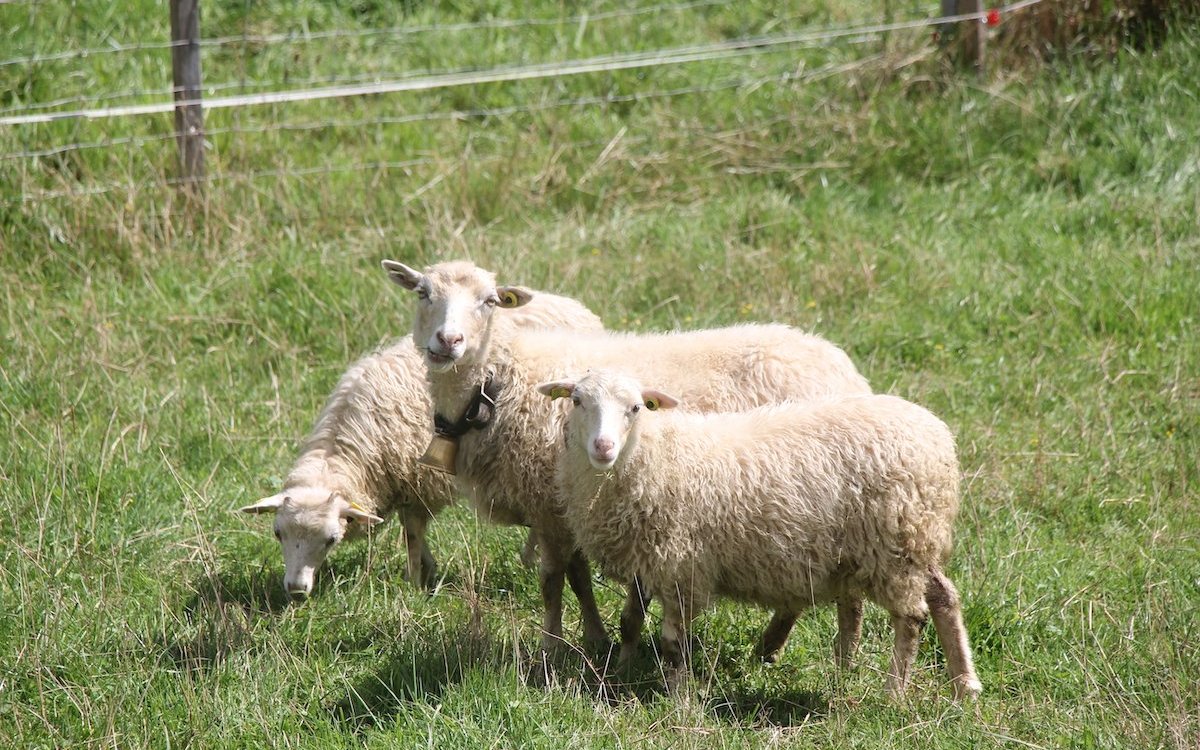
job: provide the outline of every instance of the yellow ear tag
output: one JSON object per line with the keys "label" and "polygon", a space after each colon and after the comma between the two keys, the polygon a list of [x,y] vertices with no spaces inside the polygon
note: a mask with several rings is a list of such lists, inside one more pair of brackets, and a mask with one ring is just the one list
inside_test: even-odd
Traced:
{"label": "yellow ear tag", "polygon": [[501,298],[501,306],[507,308],[512,308],[518,306],[518,297],[516,293],[512,291],[506,291]]}
{"label": "yellow ear tag", "polygon": [[551,389],[549,394],[552,399],[565,398],[569,397],[571,394],[570,390],[565,387],[559,386]]}
{"label": "yellow ear tag", "polygon": [[652,397],[645,399],[645,405],[648,410],[653,411],[658,409],[660,405],[659,399]]}
{"label": "yellow ear tag", "polygon": [[354,501],[348,501],[350,508],[360,512],[367,513],[367,511]]}

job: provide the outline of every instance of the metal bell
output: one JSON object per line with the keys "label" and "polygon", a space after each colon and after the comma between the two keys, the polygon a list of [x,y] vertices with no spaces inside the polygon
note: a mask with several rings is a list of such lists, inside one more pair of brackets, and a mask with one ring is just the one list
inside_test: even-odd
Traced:
{"label": "metal bell", "polygon": [[455,466],[458,444],[457,440],[445,437],[441,435],[435,435],[432,439],[424,454],[418,459],[418,464],[426,466],[438,471],[453,475],[455,474]]}

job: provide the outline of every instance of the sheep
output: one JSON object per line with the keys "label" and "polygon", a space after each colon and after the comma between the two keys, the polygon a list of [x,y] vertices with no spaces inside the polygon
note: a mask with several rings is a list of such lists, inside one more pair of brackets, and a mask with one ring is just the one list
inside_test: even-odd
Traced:
{"label": "sheep", "polygon": [[[425,383],[425,367],[409,335],[362,358],[344,373],[320,414],[280,492],[240,509],[246,513],[275,513],[274,532],[280,542],[285,563],[284,589],[295,600],[305,599],[311,592],[315,573],[333,547],[345,538],[359,538],[391,513],[399,514],[405,535],[408,579],[429,590],[437,581],[435,561],[425,541],[426,527],[433,517],[455,499],[453,482],[444,475],[416,465],[426,444],[432,407]],[[565,323],[584,330],[602,330],[600,318],[576,301],[550,294],[539,294],[535,304],[524,307],[505,321],[507,325],[534,328]],[[532,551],[532,534],[521,557],[529,564]]]}
{"label": "sheep", "polygon": [[408,336],[359,360],[343,374],[316,421],[280,491],[240,510],[245,513],[275,513],[274,534],[280,540],[285,564],[284,589],[298,601],[311,593],[315,573],[331,549],[345,538],[359,538],[391,512],[399,515],[404,528],[410,581],[430,588],[435,581],[436,565],[423,537],[429,520],[454,500],[453,484],[438,473],[417,470],[416,461],[424,447],[429,405],[423,382],[423,365]]}
{"label": "sheep", "polygon": [[585,554],[617,578],[637,578],[663,603],[662,648],[669,688],[679,689],[688,674],[688,628],[694,616],[719,595],[795,614],[814,604],[868,597],[889,611],[896,636],[886,690],[894,698],[906,691],[922,625],[931,613],[957,697],[980,693],[956,590],[943,571],[951,549],[952,528],[959,506],[959,469],[953,435],[944,423],[926,409],[891,395],[865,395],[715,414],[668,413],[678,400],[627,375],[595,369],[577,380],[550,381],[537,386],[541,394],[573,403],[564,428],[568,448],[558,456],[557,483],[565,504],[565,520]]}
{"label": "sheep", "polygon": [[[535,532],[541,549],[540,583],[543,600],[543,648],[549,650],[561,641],[562,593],[564,576],[579,599],[585,644],[598,649],[609,642],[593,596],[587,561],[581,556],[562,516],[563,505],[554,488],[555,463],[561,446],[561,430],[556,429],[566,410],[549,405],[532,390],[537,383],[590,362],[624,364],[687,395],[696,409],[736,409],[789,398],[806,399],[841,393],[870,393],[869,386],[843,351],[823,339],[780,325],[744,325],[718,330],[646,335],[547,330],[533,332],[497,325],[504,315],[536,298],[525,287],[497,286],[494,275],[468,262],[441,263],[420,272],[396,261],[383,261],[391,280],[419,296],[413,327],[414,343],[424,354],[435,411],[446,423],[474,411],[488,389],[494,405],[481,429],[457,430],[458,454],[453,466],[459,488],[482,516],[498,523],[525,523]],[[621,618],[622,642],[637,641],[647,600],[634,581]],[[780,648],[794,619],[781,613],[768,629],[777,635],[770,647]]]}

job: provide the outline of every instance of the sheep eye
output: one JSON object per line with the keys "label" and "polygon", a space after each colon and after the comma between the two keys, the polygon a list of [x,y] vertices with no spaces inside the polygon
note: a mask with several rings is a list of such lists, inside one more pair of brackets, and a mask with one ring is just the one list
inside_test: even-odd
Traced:
{"label": "sheep eye", "polygon": [[577,406],[581,404],[580,399],[578,396],[572,396],[571,400],[573,405]]}
{"label": "sheep eye", "polygon": [[272,531],[274,531],[274,535],[276,539],[281,540],[281,532],[279,528],[276,528]]}
{"label": "sheep eye", "polygon": [[418,287],[416,291],[419,299],[423,301],[428,301],[430,296],[429,290],[423,287]]}
{"label": "sheep eye", "polygon": [[333,536],[328,536],[325,541],[325,546],[327,549],[333,546],[337,542],[337,538]]}

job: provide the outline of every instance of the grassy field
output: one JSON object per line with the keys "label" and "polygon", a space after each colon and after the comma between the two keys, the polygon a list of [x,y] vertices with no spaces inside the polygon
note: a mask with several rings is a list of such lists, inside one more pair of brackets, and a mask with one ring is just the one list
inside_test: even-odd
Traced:
{"label": "grassy field", "polygon": [[[1161,48],[1006,72],[998,63],[985,83],[942,68],[924,33],[662,69],[208,114],[210,182],[194,210],[168,180],[176,175],[169,116],[0,128],[0,660],[0,735],[10,747],[979,747],[1192,749],[1200,747],[1200,340],[1200,46],[1194,29],[1175,29]],[[437,519],[431,541],[447,580],[432,597],[403,584],[403,544],[389,526],[369,544],[339,548],[303,607],[285,602],[280,554],[265,522],[232,511],[276,490],[332,383],[358,354],[407,331],[411,303],[378,270],[383,256],[418,263],[466,256],[516,282],[578,296],[615,328],[654,330],[776,320],[819,332],[844,346],[877,388],[927,404],[959,435],[965,491],[953,567],[986,693],[973,705],[952,702],[929,629],[909,700],[892,705],[881,694],[891,634],[881,610],[869,607],[860,663],[846,674],[833,669],[831,610],[802,617],[779,665],[757,666],[750,654],[767,614],[726,604],[699,619],[696,694],[684,701],[660,694],[648,638],[637,684],[602,700],[588,662],[565,657],[548,687],[529,679],[541,611],[535,576],[519,565],[520,530],[484,526],[463,506]],[[758,1],[578,20],[579,10],[555,4],[206,2],[205,37],[470,22],[520,16],[568,20],[528,27],[237,45],[205,50],[205,77],[227,94],[304,81],[565,59],[876,19],[881,3],[800,3],[785,15]],[[146,100],[96,96],[169,87],[169,56],[163,50],[0,67],[0,110],[63,98],[67,107]],[[163,38],[168,20],[160,4],[142,0],[109,9],[42,3],[0,7],[8,57]],[[601,611],[615,628],[621,590],[600,584]],[[105,145],[31,157],[12,154],[90,142]],[[568,599],[567,629],[579,635],[573,599]]]}

